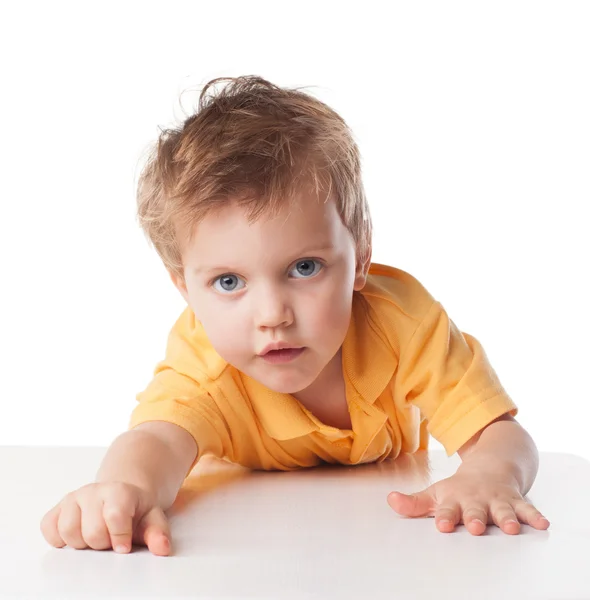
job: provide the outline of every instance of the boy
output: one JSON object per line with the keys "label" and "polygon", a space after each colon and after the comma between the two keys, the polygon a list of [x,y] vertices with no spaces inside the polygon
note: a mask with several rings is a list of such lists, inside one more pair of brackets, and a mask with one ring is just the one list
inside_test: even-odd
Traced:
{"label": "boy", "polygon": [[128,429],[108,449],[95,482],[69,494],[43,517],[41,529],[49,544],[130,552],[132,540],[159,555],[170,554],[170,531],[164,511],[171,506],[183,481],[201,456],[208,453],[254,469],[287,470],[327,463],[360,464],[426,449],[429,433],[441,441],[449,455],[458,452],[463,462],[455,475],[411,496],[392,492],[387,501],[396,512],[410,517],[433,516],[440,532],[451,532],[460,521],[476,536],[493,523],[509,534],[519,533],[519,521],[544,530],[550,524],[524,497],[537,474],[538,456],[534,441],[514,419],[517,409],[499,381],[477,339],[458,330],[443,309],[415,278],[399,269],[371,263],[371,221],[361,179],[359,152],[344,121],[323,103],[299,91],[280,88],[258,77],[239,77],[215,95],[209,82],[202,92],[198,111],[177,130],[164,130],[138,182],[138,211],[140,222],[188,305],[170,332],[165,359],[157,365],[148,387],[140,394]]}

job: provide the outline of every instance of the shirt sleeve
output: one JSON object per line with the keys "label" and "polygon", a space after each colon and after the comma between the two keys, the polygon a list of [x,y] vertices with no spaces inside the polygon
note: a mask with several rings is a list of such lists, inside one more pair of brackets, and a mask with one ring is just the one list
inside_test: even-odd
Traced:
{"label": "shirt sleeve", "polygon": [[211,396],[201,388],[197,382],[167,366],[165,360],[156,367],[153,378],[145,390],[137,394],[136,398],[139,403],[132,412],[129,424],[129,430],[141,423],[151,421],[164,421],[180,426],[192,435],[197,445],[198,453],[189,470],[190,471],[204,454],[210,454],[222,458],[228,455],[231,441],[224,417]]}
{"label": "shirt sleeve", "polygon": [[518,409],[500,382],[485,353],[484,349],[477,339],[466,333],[462,333],[450,319],[440,303],[435,301],[414,332],[405,348],[401,350],[395,392],[399,398],[418,407],[427,424],[427,431],[444,446],[448,456],[453,454],[474,435],[495,419],[508,412],[514,416]]}

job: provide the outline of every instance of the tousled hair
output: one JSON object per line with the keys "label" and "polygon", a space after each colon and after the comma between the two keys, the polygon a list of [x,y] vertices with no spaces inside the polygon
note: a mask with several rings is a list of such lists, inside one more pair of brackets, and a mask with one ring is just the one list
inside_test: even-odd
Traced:
{"label": "tousled hair", "polygon": [[[216,78],[206,84],[200,94],[197,111],[176,128],[162,129],[159,137],[150,149],[148,160],[142,170],[137,184],[137,215],[140,226],[169,271],[184,281],[178,225],[189,234],[207,213],[232,201],[246,207],[248,218],[252,221],[264,213],[276,213],[304,183],[311,181],[317,191],[324,190],[335,198],[340,217],[355,241],[358,260],[364,262],[370,255],[372,224],[362,181],[359,150],[346,123],[335,111],[319,100],[296,89],[281,88],[258,76],[243,76],[234,78]],[[216,83],[228,82],[218,93],[214,93]]]}

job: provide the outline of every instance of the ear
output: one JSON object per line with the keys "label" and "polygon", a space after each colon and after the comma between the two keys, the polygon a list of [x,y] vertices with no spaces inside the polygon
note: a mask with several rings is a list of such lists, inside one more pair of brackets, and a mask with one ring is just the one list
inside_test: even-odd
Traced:
{"label": "ear", "polygon": [[353,289],[356,291],[359,291],[365,286],[371,261],[372,252],[372,248],[373,247],[369,246],[368,251],[364,260],[360,260],[357,255],[356,264],[355,277]]}
{"label": "ear", "polygon": [[190,305],[188,293],[184,279],[172,272],[168,271],[170,277],[174,285],[182,295],[186,302]]}

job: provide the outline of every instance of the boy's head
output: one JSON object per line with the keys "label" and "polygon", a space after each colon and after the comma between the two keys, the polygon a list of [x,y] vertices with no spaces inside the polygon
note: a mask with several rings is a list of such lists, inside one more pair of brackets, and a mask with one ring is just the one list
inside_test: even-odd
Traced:
{"label": "boy's head", "polygon": [[[163,131],[140,177],[138,188],[138,214],[141,226],[157,250],[175,284],[203,326],[214,348],[229,363],[274,390],[294,394],[312,386],[318,387],[340,360],[338,352],[349,325],[353,291],[363,288],[371,256],[371,221],[361,179],[359,151],[346,124],[336,113],[320,101],[301,92],[278,87],[258,77],[233,78],[218,95],[206,95],[215,79],[202,90],[198,111],[177,129]],[[272,341],[306,349],[279,364],[280,355],[259,356]]]}

